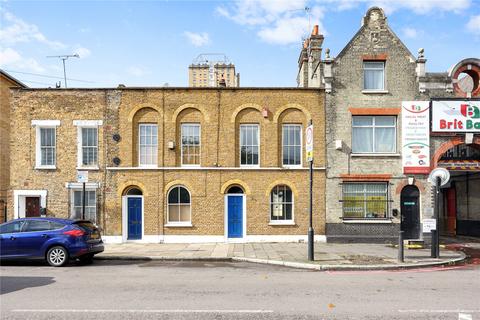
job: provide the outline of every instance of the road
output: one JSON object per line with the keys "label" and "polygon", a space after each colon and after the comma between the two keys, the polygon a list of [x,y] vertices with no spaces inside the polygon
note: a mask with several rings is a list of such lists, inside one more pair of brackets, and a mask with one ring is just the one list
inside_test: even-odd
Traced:
{"label": "road", "polygon": [[444,270],[428,270],[357,272],[329,272],[307,271],[280,267],[243,263],[219,262],[95,261],[93,265],[73,265],[63,268],[53,268],[40,263],[11,263],[1,266],[1,319],[200,319],[466,319],[480,319],[480,266],[454,267]]}

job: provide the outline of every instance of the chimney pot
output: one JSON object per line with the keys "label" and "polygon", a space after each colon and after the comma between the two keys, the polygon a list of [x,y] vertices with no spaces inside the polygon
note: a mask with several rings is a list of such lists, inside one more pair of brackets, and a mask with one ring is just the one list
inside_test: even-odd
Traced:
{"label": "chimney pot", "polygon": [[319,27],[318,25],[315,25],[312,32],[312,35],[318,35]]}

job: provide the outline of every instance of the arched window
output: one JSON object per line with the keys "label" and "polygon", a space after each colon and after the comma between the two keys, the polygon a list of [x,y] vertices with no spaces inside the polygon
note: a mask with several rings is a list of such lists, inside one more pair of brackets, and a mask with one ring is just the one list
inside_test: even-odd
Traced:
{"label": "arched window", "polygon": [[167,205],[168,209],[167,218],[167,224],[174,225],[191,225],[191,199],[189,191],[185,187],[181,186],[176,186],[171,188],[168,194],[168,200]]}
{"label": "arched window", "polygon": [[291,190],[288,186],[284,185],[277,185],[272,189],[270,199],[271,216],[270,219],[272,223],[293,223],[293,195]]}

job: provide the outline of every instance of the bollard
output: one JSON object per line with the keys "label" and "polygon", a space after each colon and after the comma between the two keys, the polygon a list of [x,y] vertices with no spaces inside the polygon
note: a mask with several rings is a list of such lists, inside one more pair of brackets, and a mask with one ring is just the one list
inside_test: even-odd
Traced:
{"label": "bollard", "polygon": [[431,258],[438,258],[437,252],[436,247],[437,249],[436,240],[436,230],[431,230]]}
{"label": "bollard", "polygon": [[404,263],[404,231],[399,231],[398,254],[398,262]]}

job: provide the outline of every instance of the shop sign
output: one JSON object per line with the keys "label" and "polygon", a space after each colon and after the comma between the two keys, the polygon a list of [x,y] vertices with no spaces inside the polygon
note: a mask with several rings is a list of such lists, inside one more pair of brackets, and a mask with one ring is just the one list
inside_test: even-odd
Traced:
{"label": "shop sign", "polygon": [[402,158],[403,170],[405,174],[428,174],[430,170],[430,136],[429,127],[430,123],[429,106],[429,101],[404,101],[402,104]]}
{"label": "shop sign", "polygon": [[451,171],[480,171],[480,160],[441,160],[438,162],[438,166],[447,169]]}
{"label": "shop sign", "polygon": [[87,183],[88,181],[88,171],[77,171],[77,182],[82,183]]}
{"label": "shop sign", "polygon": [[480,132],[480,101],[449,100],[450,101],[432,101],[432,132]]}

